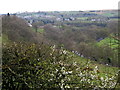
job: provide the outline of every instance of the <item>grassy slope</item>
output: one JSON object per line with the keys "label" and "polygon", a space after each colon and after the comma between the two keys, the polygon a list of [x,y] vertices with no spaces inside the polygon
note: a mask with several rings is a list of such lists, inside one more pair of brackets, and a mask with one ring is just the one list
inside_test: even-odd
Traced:
{"label": "grassy slope", "polygon": [[3,34],[2,33],[2,38],[1,36],[0,40],[4,43],[10,42],[10,40],[9,40],[7,35]]}
{"label": "grassy slope", "polygon": [[109,76],[114,75],[118,72],[119,68],[105,65],[101,64],[98,63],[89,59],[86,59],[76,55],[74,55],[73,59],[68,62],[70,64],[74,62],[75,62],[82,68],[87,65],[88,61],[90,62],[89,65],[89,67],[94,68],[96,67],[94,66],[98,66],[99,71],[101,76],[103,76],[104,78],[105,74],[111,75]]}

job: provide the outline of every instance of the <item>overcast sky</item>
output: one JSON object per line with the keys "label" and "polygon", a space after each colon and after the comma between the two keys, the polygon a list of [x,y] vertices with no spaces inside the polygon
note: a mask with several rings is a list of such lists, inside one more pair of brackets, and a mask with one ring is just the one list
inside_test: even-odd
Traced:
{"label": "overcast sky", "polygon": [[8,13],[22,12],[29,11],[27,12],[38,11],[71,11],[86,10],[96,10],[111,9],[118,9],[118,3],[120,0],[3,0],[1,1],[0,2],[0,13],[6,13],[10,12]]}

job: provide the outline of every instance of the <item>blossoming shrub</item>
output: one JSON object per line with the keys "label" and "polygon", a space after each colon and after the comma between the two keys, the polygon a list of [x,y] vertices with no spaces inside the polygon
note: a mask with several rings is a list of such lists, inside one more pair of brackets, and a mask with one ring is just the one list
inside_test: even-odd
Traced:
{"label": "blossoming shrub", "polygon": [[[61,60],[65,60],[67,56],[67,55],[64,50],[58,48],[47,46],[43,44],[39,44],[21,43],[11,43],[7,44],[3,44],[3,53],[2,57],[3,61],[3,67],[2,65],[3,73],[2,75],[3,79],[3,83],[2,87],[5,88],[9,88],[13,89],[25,87],[23,88],[39,88],[46,87],[46,88],[51,86],[51,82],[50,80],[52,76],[51,75],[52,71],[54,71],[57,69],[55,68],[60,68],[59,64],[57,63]],[[57,87],[58,86],[52,85],[55,87]]]}
{"label": "blossoming shrub", "polygon": [[69,60],[73,60],[74,55],[73,55],[62,47],[51,46],[47,46],[43,44],[19,43],[10,43],[8,44],[3,44],[3,56],[2,54],[3,63],[2,70],[3,68],[2,76],[3,80],[2,87],[4,89],[16,89],[14,90],[25,88],[29,89],[30,88],[114,88],[118,86],[117,83],[117,78],[118,74],[114,75],[116,76],[109,75],[105,74],[107,75],[101,76],[97,66],[95,68],[91,68],[89,65],[89,63],[86,65],[81,67],[77,62],[69,63],[68,62]]}

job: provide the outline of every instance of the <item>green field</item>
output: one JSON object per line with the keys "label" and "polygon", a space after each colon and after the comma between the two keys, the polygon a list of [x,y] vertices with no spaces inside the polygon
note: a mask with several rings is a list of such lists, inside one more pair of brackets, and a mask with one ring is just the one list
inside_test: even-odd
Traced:
{"label": "green field", "polygon": [[0,39],[1,41],[6,43],[10,41],[11,40],[9,40],[7,35],[3,34],[1,38]]}
{"label": "green field", "polygon": [[82,20],[85,20],[89,18],[87,17],[80,17],[76,19]]}
{"label": "green field", "polygon": [[108,16],[111,17],[117,15],[116,13],[105,13],[101,14],[104,16]]}
{"label": "green field", "polygon": [[[42,33],[44,32],[44,29],[43,28],[39,28],[38,27],[37,32]],[[36,30],[33,28],[32,29],[35,33]]]}
{"label": "green field", "polygon": [[108,38],[110,37],[106,38],[97,43],[98,46],[104,46],[102,45],[107,46],[109,46],[114,49],[114,48],[118,48],[118,44],[119,45],[117,40],[113,39],[115,38]]}

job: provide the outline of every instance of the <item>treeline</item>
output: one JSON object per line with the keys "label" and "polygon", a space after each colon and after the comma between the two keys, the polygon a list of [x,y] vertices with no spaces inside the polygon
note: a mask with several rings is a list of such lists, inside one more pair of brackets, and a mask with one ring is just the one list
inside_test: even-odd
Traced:
{"label": "treeline", "polygon": [[63,24],[61,27],[53,27],[53,26],[49,24],[44,26],[44,37],[51,41],[51,43],[53,43],[59,45],[59,44],[64,45],[65,48],[71,51],[76,51],[80,54],[78,55],[84,55],[84,57],[89,58],[103,64],[107,64],[115,66],[118,66],[118,52],[116,52],[109,46],[97,46],[96,43],[106,38],[106,37],[110,37],[111,33],[112,34],[116,36],[118,32],[117,33],[118,28],[117,27],[117,23],[115,22],[109,22],[106,27],[102,27],[95,25],[93,25],[81,27],[72,26]]}

